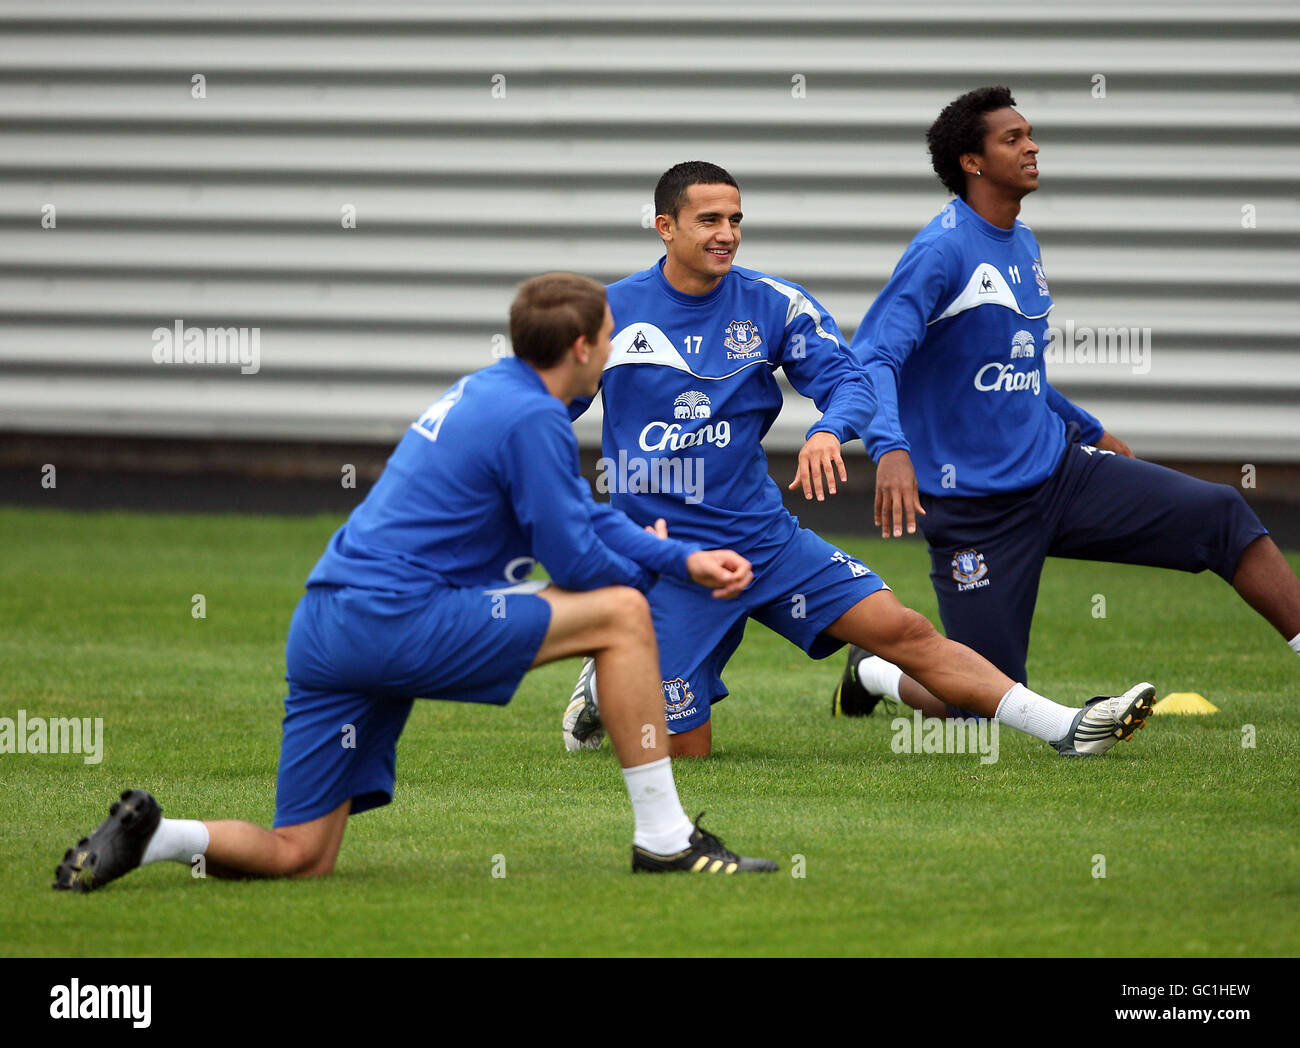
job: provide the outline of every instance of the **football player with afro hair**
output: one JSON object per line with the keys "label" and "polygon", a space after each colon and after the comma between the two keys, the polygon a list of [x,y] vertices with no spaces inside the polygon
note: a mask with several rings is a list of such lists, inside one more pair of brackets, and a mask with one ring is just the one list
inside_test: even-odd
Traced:
{"label": "football player with afro hair", "polygon": [[[933,582],[947,636],[976,650],[1015,681],[1025,683],[1030,627],[1042,568],[1048,555],[1217,573],[1300,653],[1300,581],[1240,492],[1140,460],[1097,419],[1050,387],[1044,367],[1052,299],[1037,239],[1019,216],[1023,198],[1039,188],[1039,148],[1008,87],[987,85],[960,96],[943,109],[926,134],[935,173],[954,198],[913,240],[856,332],[852,346],[871,375],[880,406],[863,441],[877,466],[875,521],[885,539],[915,532],[918,521],[930,546]],[[895,664],[855,647],[834,697],[833,712],[850,715],[868,713],[880,696],[898,699],[932,716],[968,716],[967,711],[939,699]]]}

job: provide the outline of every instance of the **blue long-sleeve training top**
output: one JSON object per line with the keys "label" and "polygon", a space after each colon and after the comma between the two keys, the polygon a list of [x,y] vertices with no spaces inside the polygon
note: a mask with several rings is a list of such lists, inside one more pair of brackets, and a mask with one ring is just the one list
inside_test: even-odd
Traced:
{"label": "blue long-sleeve training top", "polygon": [[564,404],[549,392],[535,369],[512,356],[461,379],[413,423],[392,454],[376,484],[332,538],[306,585],[348,586],[405,593],[426,592],[439,585],[474,587],[521,582],[538,560],[559,587],[582,591],[618,583],[647,590],[661,573],[686,580],[686,557],[699,546],[650,535],[611,506],[595,503],[579,471],[578,449]]}
{"label": "blue long-sleeve training top", "polygon": [[1065,398],[1047,383],[1043,355],[1048,345],[1048,315],[1053,305],[1037,241],[1028,226],[1017,220],[1011,230],[993,226],[958,198],[945,207],[913,240],[854,335],[852,347],[869,370],[879,406],[863,440],[874,461],[891,449],[909,450],[921,492],[941,496],[979,496],[1020,490],[1040,483],[1053,471],[1065,447],[1065,423],[1076,421],[1086,442],[1099,440],[1104,431],[1097,419]]}
{"label": "blue long-sleeve training top", "polygon": [[[676,535],[712,546],[732,547],[743,553],[755,545],[785,541],[797,528],[770,473],[761,441],[780,412],[784,398],[774,373],[781,367],[795,390],[812,399],[823,414],[807,433],[830,432],[843,443],[860,436],[876,407],[869,380],[828,312],[799,285],[734,265],[714,290],[702,296],[676,291],[663,275],[663,258],[653,266],[608,286],[608,301],[616,324],[612,350],[603,373],[603,471],[613,505],[642,525],[666,517]],[[569,413],[576,418],[590,401],[574,400]]]}

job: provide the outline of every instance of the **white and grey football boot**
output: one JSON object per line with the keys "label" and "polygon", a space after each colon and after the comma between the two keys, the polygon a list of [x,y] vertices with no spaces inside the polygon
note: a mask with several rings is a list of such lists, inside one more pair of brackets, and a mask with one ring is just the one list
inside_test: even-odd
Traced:
{"label": "white and grey football boot", "polygon": [[562,730],[566,750],[572,752],[585,749],[592,750],[599,749],[606,735],[600,721],[596,688],[594,659],[586,658],[563,717]]}
{"label": "white and grey football boot", "polygon": [[1050,744],[1063,756],[1098,756],[1107,752],[1117,741],[1130,739],[1136,731],[1144,726],[1146,719],[1152,712],[1155,687],[1148,683],[1140,683],[1118,697],[1098,696],[1088,701],[1073,720],[1070,730],[1062,739]]}

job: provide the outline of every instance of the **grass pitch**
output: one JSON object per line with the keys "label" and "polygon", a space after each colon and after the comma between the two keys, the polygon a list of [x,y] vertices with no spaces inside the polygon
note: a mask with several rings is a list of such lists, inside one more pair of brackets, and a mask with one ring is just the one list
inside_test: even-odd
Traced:
{"label": "grass pitch", "polygon": [[[49,890],[62,851],[98,823],[122,787],[150,788],[171,816],[270,820],[273,812],[286,629],[303,581],[340,519],[61,513],[0,509],[0,717],[103,717],[104,759],[90,766],[78,755],[0,754],[0,954],[18,956],[207,955],[1187,955],[1296,955],[1300,938],[1299,664],[1278,637],[1215,576],[1051,560],[1042,581],[1029,670],[1033,688],[1071,704],[1149,678],[1159,692],[1199,691],[1223,711],[1211,717],[1159,717],[1104,759],[1064,761],[1045,745],[1006,729],[994,765],[970,755],[895,754],[888,710],[864,720],[832,721],[828,704],[843,656],[817,663],[755,623],[725,677],[733,694],[714,711],[716,757],[674,766],[684,804],[737,851],[778,858],[783,872],[762,878],[634,877],[628,872],[631,817],[613,753],[565,754],[558,721],[578,668],[576,660],[532,673],[508,708],[418,702],[400,746],[395,804],[351,820],[335,875],[319,881],[235,882],[193,878],[187,866],[157,863],[87,897]],[[841,543],[884,575],[903,601],[938,620],[922,543],[851,539]],[[200,593],[207,617],[191,614]]]}

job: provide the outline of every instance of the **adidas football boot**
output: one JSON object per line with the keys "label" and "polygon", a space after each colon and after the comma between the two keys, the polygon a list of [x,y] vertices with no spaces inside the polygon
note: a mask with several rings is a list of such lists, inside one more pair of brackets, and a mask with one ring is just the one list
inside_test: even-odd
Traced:
{"label": "adidas football boot", "polygon": [[871,713],[884,696],[866,689],[859,680],[857,674],[858,665],[862,659],[871,657],[871,653],[857,646],[850,646],[846,668],[833,694],[832,705],[832,716],[863,717]]}
{"label": "adidas football boot", "polygon": [[109,817],[88,837],[83,837],[74,848],[69,849],[57,868],[53,889],[87,892],[100,888],[139,866],[149,841],[159,826],[163,810],[152,795],[142,790],[125,790],[109,810]]}
{"label": "adidas football boot", "polygon": [[600,720],[597,702],[594,659],[586,658],[562,721],[562,732],[566,749],[571,752],[586,749],[594,750],[600,748],[605,736]]}
{"label": "adidas football boot", "polygon": [[1050,744],[1063,756],[1104,755],[1117,741],[1130,739],[1136,730],[1144,727],[1146,717],[1152,712],[1155,689],[1149,682],[1134,686],[1121,696],[1115,697],[1098,696],[1088,701],[1075,717],[1070,730],[1063,739]]}
{"label": "adidas football boot", "polygon": [[672,872],[677,871],[729,875],[738,872],[776,872],[779,866],[770,859],[742,857],[728,850],[716,836],[702,829],[700,825],[704,812],[696,818],[687,849],[672,855],[662,855],[650,852],[634,845],[632,857],[632,872]]}

